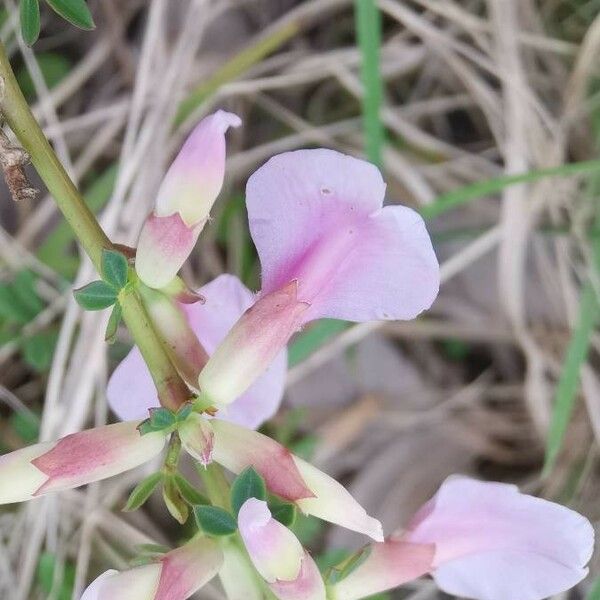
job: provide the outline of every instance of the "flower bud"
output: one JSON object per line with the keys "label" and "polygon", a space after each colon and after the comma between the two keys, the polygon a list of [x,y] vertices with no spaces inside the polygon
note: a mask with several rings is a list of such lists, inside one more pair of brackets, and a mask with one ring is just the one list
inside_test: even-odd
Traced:
{"label": "flower bud", "polygon": [[138,422],[124,422],[71,434],[55,442],[37,444],[0,456],[0,480],[11,483],[0,487],[0,504],[24,501],[50,492],[73,488],[113,476],[133,468],[148,461],[161,451],[165,442],[165,436],[159,432],[142,435],[137,430]]}
{"label": "flower bud", "polygon": [[217,348],[200,374],[198,381],[202,395],[213,404],[221,406],[233,403],[262,374],[285,346],[292,334],[299,328],[301,316],[309,305],[297,300],[297,284],[292,282],[281,289],[260,298],[240,318]]}
{"label": "flower bud", "polygon": [[136,270],[141,280],[151,288],[162,288],[170,283],[191,252],[208,218],[212,206],[222,187],[225,168],[225,133],[230,126],[237,127],[242,123],[237,115],[218,110],[201,121],[191,134],[167,172],[159,189],[154,212],[146,220],[140,234],[136,256]]}

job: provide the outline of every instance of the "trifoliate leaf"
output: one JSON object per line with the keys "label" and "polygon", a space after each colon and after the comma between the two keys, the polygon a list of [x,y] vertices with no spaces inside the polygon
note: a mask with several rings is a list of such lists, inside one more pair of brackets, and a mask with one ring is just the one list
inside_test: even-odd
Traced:
{"label": "trifoliate leaf", "polygon": [[74,296],[79,305],[86,310],[95,311],[104,309],[114,304],[117,298],[117,292],[113,287],[103,281],[94,281],[78,289],[74,290]]}
{"label": "trifoliate leaf", "polygon": [[134,511],[141,507],[149,498],[160,482],[162,478],[162,473],[154,473],[143,480],[137,485],[131,493],[123,510],[126,512]]}
{"label": "trifoliate leaf", "polygon": [[266,486],[264,480],[256,471],[253,467],[248,467],[236,478],[232,485],[231,492],[231,503],[234,514],[237,515],[241,507],[248,499],[253,498],[260,500],[266,500]]}
{"label": "trifoliate leaf", "polygon": [[22,37],[28,46],[32,46],[38,39],[40,31],[40,10],[38,0],[20,0],[20,20]]}
{"label": "trifoliate leaf", "polygon": [[118,290],[124,287],[127,282],[128,272],[128,263],[126,257],[118,251],[104,249],[102,253],[101,266],[103,279],[108,283]]}
{"label": "trifoliate leaf", "polygon": [[223,509],[218,507],[202,505],[194,507],[194,513],[198,526],[206,533],[211,535],[220,536],[230,535],[236,532],[237,528],[237,524],[232,515]]}
{"label": "trifoliate leaf", "polygon": [[154,408],[150,410],[150,422],[153,427],[155,427],[155,430],[161,430],[166,429],[174,425],[176,421],[175,415],[169,410],[165,408]]}

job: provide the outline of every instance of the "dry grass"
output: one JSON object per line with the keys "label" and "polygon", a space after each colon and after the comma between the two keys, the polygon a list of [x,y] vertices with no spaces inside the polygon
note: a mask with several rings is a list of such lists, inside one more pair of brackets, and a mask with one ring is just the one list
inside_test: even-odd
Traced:
{"label": "dry grass", "polygon": [[[518,482],[533,491],[568,502],[594,520],[599,519],[597,442],[600,430],[599,336],[593,338],[593,352],[583,372],[581,395],[558,465],[548,479],[540,479],[543,451],[565,348],[577,314],[581,280],[598,281],[590,269],[588,227],[597,197],[584,178],[552,178],[505,188],[499,195],[478,199],[431,222],[443,276],[442,292],[432,311],[417,322],[353,326],[290,371],[287,402],[274,430],[305,406],[294,436],[316,435],[315,461],[348,483],[353,493],[391,529],[399,526],[448,474],[459,471]],[[227,269],[257,284],[242,211],[235,209],[246,178],[266,157],[284,150],[319,144],[362,155],[360,55],[354,41],[352,3],[348,0],[181,0],[90,1],[98,26],[94,33],[79,32],[44,12],[44,34],[34,50],[65,55],[72,64],[64,78],[49,91],[35,53],[18,41],[15,2],[4,0],[8,15],[0,33],[19,69],[28,71],[36,92],[35,111],[69,173],[86,189],[108,165],[119,165],[114,188],[102,211],[102,224],[113,240],[133,245],[166,166],[197,117],[219,106],[241,114],[245,126],[231,135],[228,185],[213,215],[225,234],[214,227],[207,231],[184,275],[198,285]],[[419,207],[458,187],[493,177],[593,158],[597,141],[591,123],[600,116],[596,82],[600,47],[598,1],[468,0],[378,0],[385,21],[380,70],[386,84],[382,117],[388,135],[384,158],[389,200]],[[58,214],[50,197],[15,205],[4,190],[0,207],[0,266],[4,280],[26,267],[37,274],[37,290],[46,307],[21,332],[28,336],[52,326],[60,328],[50,370],[36,373],[25,363],[15,340],[0,347],[0,438],[7,449],[23,443],[9,425],[13,412],[40,414],[42,439],[50,439],[109,419],[103,392],[113,361],[103,340],[105,314],[83,313],[65,290],[65,278],[39,258],[38,249],[57,224]],[[0,513],[0,597],[17,600],[44,597],[36,583],[36,568],[42,550],[76,566],[75,596],[98,569],[125,565],[140,542],[173,540],[178,534],[157,507],[126,517],[118,510],[139,473],[129,475]],[[215,87],[191,117],[173,129],[178,106],[192,88],[210,79],[226,60],[254,46],[258,39],[291,26],[295,33],[278,50]],[[355,541],[341,531],[329,531],[314,542],[319,549]],[[419,582],[408,595],[413,600],[438,597],[430,582]],[[74,286],[94,277],[90,263],[82,259]],[[199,593],[198,598],[221,598],[217,588]]]}

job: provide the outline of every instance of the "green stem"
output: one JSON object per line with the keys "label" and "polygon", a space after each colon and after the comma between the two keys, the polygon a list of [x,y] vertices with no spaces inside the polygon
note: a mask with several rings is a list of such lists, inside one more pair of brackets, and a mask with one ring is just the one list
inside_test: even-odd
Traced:
{"label": "green stem", "polygon": [[[4,48],[0,42],[0,111],[23,147],[29,154],[33,164],[56,203],[98,271],[101,272],[102,250],[113,246],[63,167],[32,113],[18,85]],[[119,299],[123,313],[123,318],[148,365],[157,389],[159,397],[164,406],[175,409],[188,399],[190,393],[164,350],[135,290],[128,288],[120,294]]]}

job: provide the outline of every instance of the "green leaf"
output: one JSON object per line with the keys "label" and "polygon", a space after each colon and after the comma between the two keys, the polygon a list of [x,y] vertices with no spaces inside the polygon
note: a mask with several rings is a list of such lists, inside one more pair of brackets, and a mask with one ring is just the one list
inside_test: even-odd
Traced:
{"label": "green leaf", "polygon": [[37,567],[36,578],[38,584],[45,596],[55,592],[52,596],[58,600],[71,600],[73,593],[75,578],[75,567],[73,563],[69,562],[62,564],[57,560],[56,555],[49,552],[45,552],[40,555]]}
{"label": "green leaf", "polygon": [[193,402],[187,402],[176,412],[176,418],[177,422],[184,422],[189,416],[193,410]]}
{"label": "green leaf", "polygon": [[141,507],[150,497],[162,479],[162,474],[158,472],[147,477],[138,484],[131,493],[126,504],[122,510],[126,512],[134,511]]}
{"label": "green leaf", "polygon": [[49,6],[63,18],[77,27],[86,30],[91,30],[95,28],[95,24],[85,0],[46,0]]}
{"label": "green leaf", "polygon": [[274,518],[287,527],[293,526],[297,513],[296,506],[290,503],[283,502],[279,500],[271,500],[269,503],[269,508],[273,517]]}
{"label": "green leaf", "polygon": [[597,577],[594,582],[584,600],[600,600],[600,577]]}
{"label": "green leaf", "polygon": [[128,263],[126,257],[118,251],[104,249],[102,253],[101,267],[102,269],[102,276],[104,280],[118,290],[124,287],[127,282],[128,274]]}
{"label": "green leaf", "polygon": [[330,319],[322,319],[298,335],[289,347],[288,358],[290,366],[294,366],[308,358],[311,354],[326,343],[333,339],[336,335],[348,328],[349,323],[345,321]]}
{"label": "green leaf", "polygon": [[188,505],[182,496],[179,489],[176,484],[173,477],[169,477],[164,480],[163,487],[163,498],[169,512],[180,524],[184,524],[187,520],[189,515],[189,510]]}
{"label": "green leaf", "polygon": [[176,418],[174,414],[169,410],[165,408],[156,408],[154,409],[150,409],[150,422],[152,426],[159,430],[167,429],[175,424]]}
{"label": "green leaf", "polygon": [[121,306],[119,302],[115,302],[108,321],[105,333],[105,341],[112,344],[115,341],[118,328],[122,315],[122,310]]}
{"label": "green leaf", "polygon": [[78,289],[73,292],[76,300],[80,306],[86,310],[94,311],[101,310],[113,305],[117,299],[117,293],[113,287],[103,281],[98,280],[90,283]]}
{"label": "green leaf", "polygon": [[39,372],[45,372],[50,366],[59,334],[55,331],[48,331],[35,334],[25,339],[22,343],[22,351],[25,362],[34,369]]}
{"label": "green leaf", "polygon": [[194,515],[198,525],[205,533],[217,536],[224,536],[232,534],[237,531],[237,524],[232,515],[220,507],[202,505],[194,507]]}
{"label": "green leaf", "polygon": [[192,506],[199,505],[207,505],[211,502],[180,474],[176,474],[174,477],[174,481],[181,495],[186,502]]}
{"label": "green leaf", "polygon": [[40,10],[38,0],[20,0],[20,17],[21,31],[24,41],[28,46],[32,46],[39,37],[40,29]]}
{"label": "green leaf", "polygon": [[241,507],[248,499],[253,498],[264,500],[266,499],[266,486],[262,477],[258,474],[254,468],[250,466],[245,469],[234,481],[231,488],[231,504],[234,515],[237,515]]}
{"label": "green leaf", "polygon": [[332,569],[329,574],[329,583],[334,584],[344,579],[360,566],[369,556],[371,552],[370,546],[366,546],[352,555],[347,559]]}
{"label": "green leaf", "polygon": [[32,444],[38,440],[40,427],[40,420],[37,415],[27,412],[14,412],[9,419],[9,424],[12,429],[22,440],[28,444]]}

